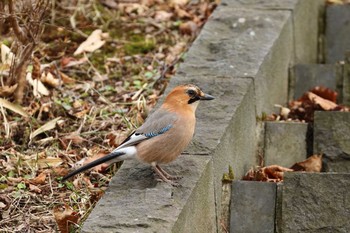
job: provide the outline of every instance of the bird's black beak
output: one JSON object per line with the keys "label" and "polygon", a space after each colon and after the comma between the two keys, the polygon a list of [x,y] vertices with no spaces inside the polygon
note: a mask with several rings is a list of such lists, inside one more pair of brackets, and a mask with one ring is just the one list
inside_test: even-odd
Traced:
{"label": "bird's black beak", "polygon": [[200,96],[200,100],[211,100],[216,99],[214,97],[208,94],[203,93],[205,94],[202,96]]}

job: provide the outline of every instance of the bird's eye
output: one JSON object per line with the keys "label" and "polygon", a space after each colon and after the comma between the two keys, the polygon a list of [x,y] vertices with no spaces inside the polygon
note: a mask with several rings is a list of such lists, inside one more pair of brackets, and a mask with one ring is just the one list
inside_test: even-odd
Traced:
{"label": "bird's eye", "polygon": [[192,97],[196,95],[196,92],[194,90],[190,89],[187,91],[188,95]]}

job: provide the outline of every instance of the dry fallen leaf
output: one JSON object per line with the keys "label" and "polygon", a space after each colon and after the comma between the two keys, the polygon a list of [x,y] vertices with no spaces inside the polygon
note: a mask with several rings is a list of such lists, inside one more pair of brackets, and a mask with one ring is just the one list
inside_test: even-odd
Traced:
{"label": "dry fallen leaf", "polygon": [[188,3],[190,1],[188,0],[170,0],[170,4],[173,5],[184,5]]}
{"label": "dry fallen leaf", "polygon": [[1,63],[7,65],[8,65],[9,68],[12,63],[12,62],[15,57],[14,53],[10,51],[12,50],[7,46],[5,44],[1,44]]}
{"label": "dry fallen leaf", "polygon": [[60,166],[63,162],[64,161],[60,158],[52,157],[48,157],[46,158],[38,159],[36,162],[36,163],[40,169],[48,168],[52,167],[56,167]]}
{"label": "dry fallen leaf", "polygon": [[36,97],[41,97],[43,94],[43,96],[47,96],[51,93],[49,91],[39,79],[33,79],[32,77],[32,73],[28,72],[26,76],[26,79],[30,84],[33,88],[33,95]]}
{"label": "dry fallen leaf", "polygon": [[61,78],[63,83],[68,84],[75,83],[76,81],[76,80],[63,73],[60,71],[58,71],[59,74]]}
{"label": "dry fallen leaf", "polygon": [[335,108],[339,106],[335,103],[329,100],[323,98],[311,92],[307,92],[307,94],[306,94],[309,99],[316,104],[320,105],[322,109],[326,110],[327,111],[335,109]]}
{"label": "dry fallen leaf", "polygon": [[189,22],[182,23],[179,27],[180,33],[184,34],[185,35],[195,36],[197,33],[199,28],[197,24],[196,23],[192,21],[187,21]]}
{"label": "dry fallen leaf", "polygon": [[323,98],[331,101],[335,103],[336,103],[338,94],[337,92],[329,88],[322,86],[317,86],[313,88],[308,91],[311,92]]}
{"label": "dry fallen leaf", "polygon": [[301,162],[296,163],[290,168],[293,169],[294,171],[298,171],[315,172],[321,172],[322,166],[322,155],[314,155],[312,156],[311,156],[307,159]]}
{"label": "dry fallen leaf", "polygon": [[334,4],[344,4],[343,0],[326,0],[326,4],[331,4],[329,5]]}
{"label": "dry fallen leaf", "polygon": [[16,85],[8,86],[0,86],[0,97],[7,97],[12,95],[16,89],[18,85],[19,84],[14,84]]}
{"label": "dry fallen leaf", "polygon": [[[90,157],[86,157],[75,163],[73,167],[76,168],[83,166],[96,160],[105,156],[106,154],[107,153],[100,152]],[[102,163],[104,164],[101,164],[92,168],[93,170],[97,172],[101,172],[105,170],[109,165],[106,163]]]}
{"label": "dry fallen leaf", "polygon": [[0,106],[4,106],[3,107],[8,109],[25,117],[29,117],[29,116],[25,110],[19,105],[12,103],[4,99],[0,98]]}
{"label": "dry fallen leaf", "polygon": [[155,14],[154,19],[158,22],[162,22],[169,21],[170,19],[173,15],[174,14],[166,11],[156,11]]}
{"label": "dry fallen leaf", "polygon": [[71,67],[83,64],[88,61],[87,57],[83,57],[77,60],[76,58],[72,57],[63,57],[60,62],[62,68],[69,67]]}
{"label": "dry fallen leaf", "polygon": [[43,184],[47,183],[45,182],[46,176],[47,176],[45,172],[41,172],[38,176],[34,178],[29,180],[29,182],[35,185]]}
{"label": "dry fallen leaf", "polygon": [[277,165],[269,165],[271,166],[263,167],[258,167],[250,169],[243,178],[243,180],[257,181],[274,182],[279,182],[283,180],[283,176],[284,172],[289,172],[294,170]]}
{"label": "dry fallen leaf", "polygon": [[52,87],[58,87],[60,85],[60,81],[59,79],[54,77],[51,72],[43,72],[40,79],[42,82],[43,83],[48,85]]}
{"label": "dry fallen leaf", "polygon": [[90,36],[81,44],[80,45],[74,53],[74,55],[78,55],[85,52],[92,52],[98,49],[104,45],[106,41],[104,40],[108,37],[108,33],[103,33],[101,29],[96,29],[96,30],[92,32]]}
{"label": "dry fallen leaf", "polygon": [[62,167],[55,167],[52,169],[53,175],[62,176],[64,176],[68,174],[69,172],[70,171],[66,168]]}
{"label": "dry fallen leaf", "polygon": [[79,219],[79,215],[78,213],[73,211],[68,205],[63,206],[65,207],[55,207],[53,210],[53,214],[57,223],[59,229],[61,233],[69,233],[69,227],[71,224],[75,224],[77,223]]}
{"label": "dry fallen leaf", "polygon": [[31,184],[29,184],[29,190],[34,192],[37,193],[41,193],[42,191],[38,186]]}
{"label": "dry fallen leaf", "polygon": [[56,126],[57,121],[62,117],[58,117],[46,123],[30,134],[30,140],[31,140],[38,135],[42,133],[50,130],[55,128]]}
{"label": "dry fallen leaf", "polygon": [[80,136],[80,135],[75,132],[72,133],[63,137],[62,140],[65,142],[63,143],[68,143],[70,142],[74,144],[75,145],[80,145],[84,140],[85,139]]}

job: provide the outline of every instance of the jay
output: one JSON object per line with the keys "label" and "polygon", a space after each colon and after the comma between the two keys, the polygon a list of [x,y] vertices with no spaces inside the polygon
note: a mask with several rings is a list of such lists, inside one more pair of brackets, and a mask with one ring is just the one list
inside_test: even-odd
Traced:
{"label": "jay", "polygon": [[111,164],[119,161],[131,159],[137,159],[142,162],[150,164],[154,170],[163,181],[173,185],[178,184],[172,181],[178,177],[169,174],[158,165],[162,164],[166,164],[171,162],[176,159],[187,146],[193,137],[196,122],[195,113],[197,107],[200,100],[211,100],[215,97],[204,93],[201,89],[194,85],[190,84],[176,86],[167,96],[164,102],[159,109],[158,109],[146,119],[143,125],[137,129],[128,137],[114,150],[109,154],[81,167],[62,178],[62,182],[81,172],[103,163]]}

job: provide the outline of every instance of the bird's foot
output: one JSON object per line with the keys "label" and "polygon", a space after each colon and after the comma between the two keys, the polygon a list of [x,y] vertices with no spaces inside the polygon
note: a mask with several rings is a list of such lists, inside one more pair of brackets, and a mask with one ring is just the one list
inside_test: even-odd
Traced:
{"label": "bird's foot", "polygon": [[154,166],[169,180],[177,180],[182,178],[182,176],[180,176],[172,175],[167,172],[158,165]]}
{"label": "bird's foot", "polygon": [[178,187],[179,185],[179,183],[168,179],[158,178],[155,179],[160,182],[165,182],[175,187]]}
{"label": "bird's foot", "polygon": [[[179,186],[179,184],[171,179],[168,178],[169,174],[167,173],[157,165],[155,166],[153,166],[153,168],[156,173],[156,174],[160,177],[156,180],[165,182],[175,187]],[[172,176],[171,176],[172,178],[174,177]],[[165,172],[166,174],[163,173]]]}

